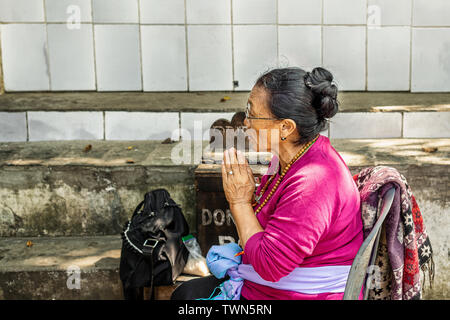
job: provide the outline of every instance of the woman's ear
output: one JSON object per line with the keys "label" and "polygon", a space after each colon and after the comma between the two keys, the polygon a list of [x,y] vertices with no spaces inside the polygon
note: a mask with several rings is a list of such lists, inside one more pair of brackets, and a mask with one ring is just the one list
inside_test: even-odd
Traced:
{"label": "woman's ear", "polygon": [[296,128],[296,124],[293,120],[289,119],[283,119],[281,123],[280,124],[280,134],[282,138],[286,138],[294,132],[295,132]]}

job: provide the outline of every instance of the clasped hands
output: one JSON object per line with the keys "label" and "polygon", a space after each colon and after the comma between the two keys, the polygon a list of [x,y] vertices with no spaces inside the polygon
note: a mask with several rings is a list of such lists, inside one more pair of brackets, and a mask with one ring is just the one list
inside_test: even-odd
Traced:
{"label": "clasped hands", "polygon": [[223,187],[226,198],[230,205],[230,206],[240,204],[251,204],[254,198],[255,186],[255,181],[253,173],[243,153],[235,148],[231,148],[224,151],[224,154],[222,166],[222,175]]}

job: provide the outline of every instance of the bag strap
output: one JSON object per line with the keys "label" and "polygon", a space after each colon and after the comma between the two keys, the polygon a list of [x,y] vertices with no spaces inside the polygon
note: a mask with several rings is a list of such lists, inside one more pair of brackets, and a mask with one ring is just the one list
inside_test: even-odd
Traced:
{"label": "bag strap", "polygon": [[148,288],[144,288],[149,291],[149,293],[148,297],[144,297],[145,300],[153,300],[154,295],[153,288],[153,280],[154,276],[153,271],[153,253],[155,248],[159,242],[160,241],[150,238],[144,242],[142,251],[144,259],[147,263],[148,263],[150,272],[150,284]]}

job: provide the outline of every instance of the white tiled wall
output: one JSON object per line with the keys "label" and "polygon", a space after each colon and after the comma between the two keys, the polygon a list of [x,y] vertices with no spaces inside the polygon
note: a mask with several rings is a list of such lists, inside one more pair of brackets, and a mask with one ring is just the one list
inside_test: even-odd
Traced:
{"label": "white tiled wall", "polygon": [[276,15],[277,9],[277,0],[233,0],[233,24],[260,24],[264,23],[271,24],[275,24],[277,19]]}
{"label": "white tiled wall", "polygon": [[95,79],[94,62],[92,25],[88,24],[84,24],[80,25],[80,29],[73,30],[67,29],[65,25],[57,24],[50,24],[47,28],[48,36],[49,58],[50,72],[52,75],[51,89],[55,91],[60,90],[95,90]]}
{"label": "white tiled wall", "polygon": [[450,28],[414,28],[412,35],[413,40],[412,45],[412,68],[411,91],[416,92],[426,91],[430,92],[435,91],[450,91]]}
{"label": "white tiled wall", "polygon": [[231,0],[186,0],[186,16],[188,24],[231,24]]}
{"label": "white tiled wall", "polygon": [[366,28],[361,26],[325,26],[323,29],[323,65],[333,73],[334,79],[341,90],[350,90],[354,91],[365,90],[366,76]]}
{"label": "white tiled wall", "polygon": [[46,38],[46,26],[43,24],[5,24],[1,26],[1,35],[2,57],[4,82],[6,91],[46,91],[50,89],[49,78],[48,53]]}
{"label": "white tiled wall", "polygon": [[240,90],[251,90],[256,79],[264,72],[277,66],[277,28],[273,25],[256,26],[250,25],[233,26],[234,38],[233,42],[234,48],[234,76],[239,82],[239,86],[235,89]]}
{"label": "white tiled wall", "polygon": [[258,76],[269,68],[299,66],[309,70],[317,66],[324,66],[332,72],[341,90],[395,90],[419,92],[449,92],[449,60],[450,0],[150,0],[0,0],[0,38],[6,91],[88,90],[109,91],[164,91],[249,90]]}
{"label": "white tiled wall", "polygon": [[404,137],[409,138],[429,138],[450,137],[450,112],[413,112],[409,113],[404,113]]}
{"label": "white tiled wall", "polygon": [[317,66],[321,66],[322,53],[321,36],[322,28],[319,26],[280,26],[278,31],[279,51],[279,62],[280,66],[301,66],[306,69],[310,70]]}
{"label": "white tiled wall", "polygon": [[401,127],[402,119],[401,113],[356,113],[338,113],[331,119],[330,128],[330,136],[335,139],[345,139],[382,138],[400,138],[402,135]]}
{"label": "white tiled wall", "polygon": [[93,19],[95,23],[138,23],[139,19],[137,18],[139,17],[138,0],[92,0],[93,9],[92,9]]}
{"label": "white tiled wall", "polygon": [[44,7],[43,0],[2,0],[0,3],[0,22],[44,22]]}
{"label": "white tiled wall", "polygon": [[140,20],[141,24],[184,24],[185,20],[185,11],[184,0],[140,0]]}
{"label": "white tiled wall", "polygon": [[140,49],[139,25],[129,25],[112,24],[108,25],[94,25],[96,66],[98,91],[138,91],[142,90],[141,68],[140,58],[141,54]]}
{"label": "white tiled wall", "polygon": [[163,140],[169,138],[174,140],[178,140],[179,134],[179,112],[166,112],[160,113],[156,112],[105,112],[105,140]]}
{"label": "white tiled wall", "polygon": [[[168,138],[177,141],[180,137],[184,140],[209,140],[209,129],[213,122],[221,118],[229,120],[233,117],[234,113],[203,112],[134,112],[116,111],[94,112],[83,111],[77,112],[60,112],[28,111],[26,112],[0,112],[0,142],[66,140],[164,140]],[[329,130],[324,130],[321,134],[334,139],[365,139],[388,138],[450,138],[450,112],[385,112],[381,113],[347,112],[340,112],[331,119]]]}
{"label": "white tiled wall", "polygon": [[102,112],[38,112],[28,112],[28,119],[29,141],[42,141],[65,140],[96,140],[103,139],[103,116]]}
{"label": "white tiled wall", "polygon": [[410,68],[410,44],[409,37],[411,32],[410,27],[403,27],[393,26],[391,27],[382,27],[368,30],[368,89],[375,91],[402,91],[409,90]]}
{"label": "white tiled wall", "polygon": [[400,26],[410,26],[411,22],[411,14],[412,0],[368,0],[368,14],[369,24],[379,18],[379,25]]}
{"label": "white tiled wall", "polygon": [[185,28],[182,26],[171,26],[143,25],[141,29],[142,58],[143,84],[144,91],[187,91],[186,49],[185,42]]}
{"label": "white tiled wall", "polygon": [[323,23],[326,24],[349,25],[361,25],[366,23],[367,11],[367,0],[323,0]]}
{"label": "white tiled wall", "polygon": [[27,141],[27,131],[26,116],[25,112],[0,112],[0,141],[16,142],[23,141]]}
{"label": "white tiled wall", "polygon": [[207,26],[196,25],[187,27],[188,37],[187,43],[188,47],[188,61],[190,90],[197,91],[232,90],[232,54],[231,31],[229,27],[221,25]]}
{"label": "white tiled wall", "polygon": [[234,114],[234,113],[195,113],[181,113],[181,139],[204,140],[208,140],[209,134],[209,130],[211,126],[216,120],[221,119],[228,119],[230,122]]}
{"label": "white tiled wall", "polygon": [[413,9],[414,7],[413,16],[413,26],[450,26],[450,1],[446,0],[414,0]]}
{"label": "white tiled wall", "polygon": [[278,0],[278,23],[283,24],[322,24],[322,1],[312,0]]}
{"label": "white tiled wall", "polygon": [[46,18],[46,22],[55,22],[64,23],[77,17],[79,17],[81,22],[92,22],[92,17],[91,0],[45,0]]}

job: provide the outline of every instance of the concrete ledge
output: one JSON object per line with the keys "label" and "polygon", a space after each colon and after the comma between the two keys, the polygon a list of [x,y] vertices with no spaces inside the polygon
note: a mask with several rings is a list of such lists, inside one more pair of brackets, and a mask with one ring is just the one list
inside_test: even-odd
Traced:
{"label": "concrete ledge", "polygon": [[[154,141],[133,141],[119,142],[97,141],[79,141],[61,142],[0,143],[0,236],[51,236],[100,235],[119,234],[124,223],[132,213],[147,191],[158,188],[166,188],[171,194],[175,201],[181,205],[192,232],[196,232],[195,205],[194,171],[199,162],[195,161],[192,144],[190,162],[178,164],[172,162],[171,155],[173,148],[179,147],[182,143],[166,144]],[[383,164],[395,167],[404,173],[414,190],[426,193],[426,199],[434,202],[438,201],[444,206],[448,205],[448,169],[450,162],[450,139],[402,139],[346,140],[339,139],[331,141],[347,163],[351,171],[355,173],[364,167]],[[436,147],[437,151],[432,153],[424,152],[422,147]],[[91,146],[89,151],[85,151],[87,146]]]}
{"label": "concrete ledge", "polygon": [[[244,111],[249,92],[104,92],[43,92],[41,93],[6,93],[0,96],[0,111],[117,111],[176,112],[233,112]],[[387,112],[412,111],[416,112],[427,111],[450,111],[450,93],[420,93],[398,92],[340,92],[338,98],[340,102],[340,112]],[[231,98],[225,102],[220,101],[226,96]]]}
{"label": "concrete ledge", "polygon": [[[0,299],[43,299],[47,300],[76,299],[123,299],[122,286],[119,275],[119,270],[121,243],[120,236],[105,236],[101,237],[69,237],[47,238],[13,238],[3,239],[0,243]],[[181,283],[197,277],[182,274],[173,286],[162,286],[155,288],[155,295],[157,300],[167,300],[175,288]],[[74,270],[78,268],[80,279],[79,289],[72,277],[75,273],[69,270]],[[31,246],[26,245],[31,242]]]}

